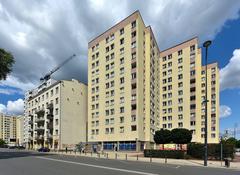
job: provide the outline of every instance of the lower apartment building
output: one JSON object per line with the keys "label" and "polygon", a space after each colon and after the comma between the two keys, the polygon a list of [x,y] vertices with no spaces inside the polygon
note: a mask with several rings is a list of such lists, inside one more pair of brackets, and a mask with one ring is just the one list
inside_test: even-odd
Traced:
{"label": "lower apartment building", "polygon": [[72,148],[80,142],[86,142],[86,134],[87,112],[87,85],[83,84],[76,80],[67,80],[55,81],[51,79],[42,84],[37,88],[33,90],[26,93],[25,98],[25,109],[24,132],[24,141],[26,146],[30,149],[36,149],[42,147],[47,147],[51,149],[63,149],[67,147]]}
{"label": "lower apartment building", "polygon": [[[204,102],[205,98],[205,66],[202,66],[202,61],[201,50],[198,45],[198,38],[193,38],[189,40],[165,50],[160,53],[160,109],[161,128],[172,130],[174,128],[186,128],[192,131],[193,135],[192,142],[204,142],[204,134],[205,106]],[[219,115],[218,111],[219,103],[219,71],[217,63],[207,65],[208,71],[208,105],[208,143],[219,143]]]}
{"label": "lower apartment building", "polygon": [[22,145],[23,143],[23,116],[14,116],[2,114],[0,114],[0,139],[3,139],[7,144],[12,145]]}
{"label": "lower apartment building", "polygon": [[[88,49],[88,143],[106,150],[141,150],[144,148],[154,148],[154,143],[153,138],[155,131],[164,128],[168,129],[179,128],[185,128],[190,129],[193,133],[193,142],[203,142],[203,107],[202,80],[205,76],[202,74],[201,51],[198,45],[198,39],[194,38],[163,51],[160,51],[150,26],[146,26],[138,10],[88,43]],[[219,121],[219,94],[218,69],[217,64],[212,64],[207,67],[215,67],[215,78],[208,82],[209,89],[214,89],[208,99],[211,97],[211,103],[208,103],[209,109],[213,109],[207,115],[212,117],[209,120],[209,142],[214,143],[218,142],[219,127],[218,119]]]}

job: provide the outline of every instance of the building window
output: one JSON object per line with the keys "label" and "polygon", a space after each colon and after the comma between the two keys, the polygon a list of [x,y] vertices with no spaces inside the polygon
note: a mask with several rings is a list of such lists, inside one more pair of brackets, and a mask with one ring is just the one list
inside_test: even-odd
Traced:
{"label": "building window", "polygon": [[178,75],[178,80],[179,80],[183,79],[183,75],[181,74]]}
{"label": "building window", "polygon": [[124,123],[124,117],[120,117],[120,123]]}
{"label": "building window", "polygon": [[121,77],[120,80],[120,84],[123,84],[124,82],[124,77]]}
{"label": "building window", "polygon": [[120,30],[120,35],[124,34],[124,28],[123,28],[121,29]]}
{"label": "building window", "polygon": [[132,125],[131,127],[131,131],[136,131],[137,130],[137,126],[136,125]]}
{"label": "building window", "polygon": [[135,41],[131,43],[131,48],[136,48],[136,41]]}
{"label": "building window", "polygon": [[124,54],[124,48],[121,48],[120,51],[120,55]]}
{"label": "building window", "polygon": [[182,128],[183,127],[183,123],[181,122],[179,122],[178,125],[179,128]]}
{"label": "building window", "polygon": [[124,113],[124,107],[120,107],[120,113]]}
{"label": "building window", "polygon": [[121,39],[120,40],[120,45],[124,44],[124,38],[123,38]]}
{"label": "building window", "polygon": [[163,62],[166,61],[166,57],[165,55],[162,59]]}
{"label": "building window", "polygon": [[55,104],[58,104],[59,101],[57,97],[55,100]]}
{"label": "building window", "polygon": [[182,50],[179,50],[178,52],[178,56],[182,55]]}
{"label": "building window", "polygon": [[195,45],[191,45],[193,46],[190,46],[190,51],[192,51],[190,52],[195,51]]}
{"label": "building window", "polygon": [[136,21],[133,21],[131,24],[132,28],[135,28],[136,26]]}
{"label": "building window", "polygon": [[53,90],[51,90],[51,98],[53,95]]}
{"label": "building window", "polygon": [[179,120],[182,120],[183,119],[183,115],[181,114],[179,114],[178,117]]}
{"label": "building window", "polygon": [[172,58],[172,54],[168,55],[168,60],[171,60]]}
{"label": "building window", "polygon": [[55,93],[58,94],[59,90],[59,87],[56,87]]}
{"label": "building window", "polygon": [[59,111],[58,113],[58,108],[56,108],[55,111],[55,115],[58,115]]}
{"label": "building window", "polygon": [[178,59],[178,64],[182,63],[183,61],[183,59],[181,58]]}
{"label": "building window", "polygon": [[133,38],[136,37],[136,31],[135,31],[131,33],[131,37]]}
{"label": "building window", "polygon": [[124,133],[124,127],[122,127],[124,126],[120,127],[120,133]]}
{"label": "building window", "polygon": [[131,121],[134,122],[136,121],[136,115],[132,115],[131,117]]}

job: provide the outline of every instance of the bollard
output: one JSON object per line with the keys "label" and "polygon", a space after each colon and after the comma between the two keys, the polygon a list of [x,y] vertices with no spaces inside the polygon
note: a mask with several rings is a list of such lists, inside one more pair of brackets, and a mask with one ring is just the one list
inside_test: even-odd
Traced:
{"label": "bollard", "polygon": [[108,160],[108,152],[106,155],[106,156]]}
{"label": "bollard", "polygon": [[138,154],[137,156],[137,161],[138,159]]}
{"label": "bollard", "polygon": [[98,153],[98,157],[100,158],[100,153]]}
{"label": "bollard", "polygon": [[152,156],[150,154],[150,162],[152,162]]}
{"label": "bollard", "polygon": [[92,151],[91,153],[91,158],[92,156]]}
{"label": "bollard", "polygon": [[167,158],[165,156],[165,165],[167,162]]}
{"label": "bollard", "polygon": [[117,159],[117,153],[115,153],[115,159]]}
{"label": "bollard", "polygon": [[127,160],[127,154],[125,155],[126,157],[125,156],[126,160]]}

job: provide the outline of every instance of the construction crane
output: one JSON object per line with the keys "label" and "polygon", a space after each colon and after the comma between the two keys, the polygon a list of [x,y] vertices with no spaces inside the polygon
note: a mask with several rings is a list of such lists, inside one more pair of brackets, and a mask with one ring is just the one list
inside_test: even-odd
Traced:
{"label": "construction crane", "polygon": [[41,80],[39,81],[45,81],[45,82],[51,78],[51,75],[57,71],[64,65],[76,56],[74,53],[73,55],[69,57],[69,58],[65,60],[60,64],[48,73],[43,77],[39,79]]}

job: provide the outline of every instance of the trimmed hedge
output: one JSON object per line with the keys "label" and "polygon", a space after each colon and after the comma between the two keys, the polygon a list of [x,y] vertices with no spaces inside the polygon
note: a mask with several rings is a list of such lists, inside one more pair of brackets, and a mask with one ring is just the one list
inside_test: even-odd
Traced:
{"label": "trimmed hedge", "polygon": [[[189,143],[187,149],[187,154],[191,156],[192,158],[203,159],[204,157],[204,144],[196,143]],[[221,144],[208,144],[208,157],[209,159],[213,159],[220,160],[221,152]],[[230,144],[223,144],[223,158],[227,158],[229,157],[234,158],[234,146]]]}
{"label": "trimmed hedge", "polygon": [[144,157],[148,157],[161,158],[170,158],[179,159],[183,159],[185,154],[185,151],[179,150],[159,150],[145,149],[144,152]]}

